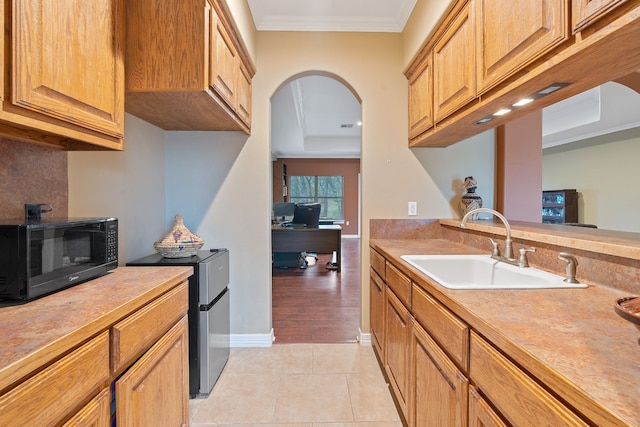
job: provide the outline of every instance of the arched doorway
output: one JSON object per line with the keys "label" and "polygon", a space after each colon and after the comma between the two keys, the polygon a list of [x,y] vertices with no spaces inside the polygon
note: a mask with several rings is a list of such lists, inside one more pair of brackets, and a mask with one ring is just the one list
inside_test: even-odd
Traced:
{"label": "arched doorway", "polygon": [[[353,89],[338,76],[322,72],[306,72],[291,77],[276,90],[271,98],[271,125],[270,142],[273,171],[273,202],[297,203],[314,201],[323,203],[323,223],[342,226],[342,256],[341,271],[330,271],[324,255],[318,254],[316,265],[311,258],[308,270],[289,265],[275,264],[272,270],[272,321],[276,342],[344,342],[356,340],[360,321],[360,187],[361,101]],[[324,183],[338,181],[342,181],[341,194],[333,194]],[[296,304],[298,310],[304,311],[304,318],[291,312]],[[302,300],[312,302],[310,306],[300,307]],[[338,318],[345,319],[345,323],[339,326]],[[300,298],[303,292],[309,292],[306,298]],[[279,217],[273,220],[277,224],[283,219]],[[354,326],[351,332],[347,332],[350,324]],[[296,328],[295,334],[289,327]]]}

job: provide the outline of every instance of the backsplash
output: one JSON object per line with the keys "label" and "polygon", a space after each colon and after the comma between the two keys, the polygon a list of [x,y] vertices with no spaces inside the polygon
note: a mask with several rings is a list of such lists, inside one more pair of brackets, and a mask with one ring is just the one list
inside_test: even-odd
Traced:
{"label": "backsplash", "polygon": [[24,217],[24,203],[48,203],[53,207],[53,211],[47,215],[65,218],[68,214],[68,152],[46,146],[0,138],[0,219]]}
{"label": "backsplash", "polygon": [[[568,247],[549,244],[539,241],[513,238],[515,252],[522,247],[535,247],[536,251],[529,254],[528,258],[531,266],[560,275],[566,275],[566,264],[558,258],[558,253],[563,251],[570,252],[578,259],[577,277],[582,283],[611,287],[635,295],[640,295],[640,269],[638,260]],[[370,219],[370,239],[444,239],[483,250],[490,254],[492,247],[487,237],[493,237],[503,245],[505,236],[442,225],[437,220],[377,219]],[[497,225],[502,231],[502,224]]]}

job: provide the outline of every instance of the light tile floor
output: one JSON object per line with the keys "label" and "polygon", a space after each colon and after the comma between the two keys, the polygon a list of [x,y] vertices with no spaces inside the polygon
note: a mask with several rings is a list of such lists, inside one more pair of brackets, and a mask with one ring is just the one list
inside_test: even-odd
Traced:
{"label": "light tile floor", "polygon": [[403,427],[389,390],[371,347],[348,343],[344,344],[277,344],[268,348],[232,348],[229,361],[208,399],[190,399],[190,418],[192,426],[275,427]]}

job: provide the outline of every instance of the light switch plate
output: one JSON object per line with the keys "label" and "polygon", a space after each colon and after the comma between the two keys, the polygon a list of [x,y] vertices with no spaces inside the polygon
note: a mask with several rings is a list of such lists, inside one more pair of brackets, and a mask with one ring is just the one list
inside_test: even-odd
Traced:
{"label": "light switch plate", "polygon": [[408,202],[408,215],[411,216],[416,216],[417,214],[417,202],[413,201],[409,201],[411,202]]}

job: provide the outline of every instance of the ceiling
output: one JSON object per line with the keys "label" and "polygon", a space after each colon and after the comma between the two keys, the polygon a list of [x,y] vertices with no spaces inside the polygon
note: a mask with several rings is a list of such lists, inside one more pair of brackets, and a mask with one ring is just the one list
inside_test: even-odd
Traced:
{"label": "ceiling", "polygon": [[[306,76],[284,85],[272,97],[271,149],[273,158],[360,158],[361,108],[358,100],[347,87],[338,81],[326,76]],[[247,0],[258,31],[345,31],[368,32],[401,32],[417,0]],[[543,147],[550,147],[621,129],[638,126],[640,118],[633,114],[636,108],[618,108],[614,114],[602,113],[607,105],[628,105],[626,101],[620,102],[622,95],[633,97],[638,95],[611,85],[592,90],[557,105],[546,108],[543,113]]]}
{"label": "ceiling", "polygon": [[[307,76],[294,81],[280,88],[272,99],[272,120],[271,149],[273,158],[285,157],[360,158],[361,129],[359,125],[361,110],[359,101],[343,84],[329,77],[319,76]],[[247,0],[258,31],[335,31],[358,32],[401,32],[417,0]]]}
{"label": "ceiling", "polygon": [[417,0],[248,0],[249,5],[256,27],[258,31],[347,31],[370,32],[401,32],[415,5]]}

